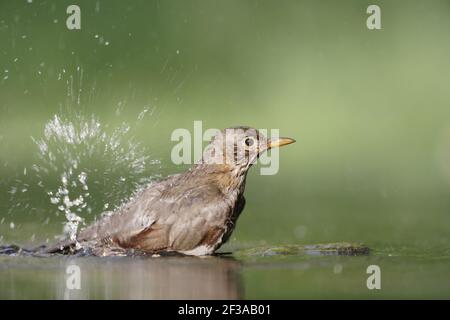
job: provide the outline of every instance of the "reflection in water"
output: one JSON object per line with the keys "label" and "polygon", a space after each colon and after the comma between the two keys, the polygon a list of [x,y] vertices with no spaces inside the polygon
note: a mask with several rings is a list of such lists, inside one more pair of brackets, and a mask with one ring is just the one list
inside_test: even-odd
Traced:
{"label": "reflection in water", "polygon": [[[60,299],[239,299],[243,297],[239,263],[232,258],[212,257],[201,258],[191,257],[162,257],[158,258],[136,259],[122,258],[87,258],[67,259],[56,283],[56,294],[55,298]],[[66,274],[67,266],[77,265],[81,273],[79,290],[69,290],[66,282],[73,274]]]}
{"label": "reflection in water", "polygon": [[17,256],[0,256],[0,299],[239,299],[243,298],[243,289],[240,263],[232,258],[226,257],[186,257],[182,256],[145,258],[141,257],[116,257],[110,258],[61,256],[44,258]]}

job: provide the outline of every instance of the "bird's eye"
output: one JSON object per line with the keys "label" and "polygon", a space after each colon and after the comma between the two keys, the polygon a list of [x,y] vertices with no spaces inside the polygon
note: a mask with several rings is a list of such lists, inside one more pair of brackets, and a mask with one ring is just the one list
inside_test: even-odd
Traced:
{"label": "bird's eye", "polygon": [[245,144],[250,147],[254,144],[255,140],[254,142],[254,138],[246,138],[245,140]]}

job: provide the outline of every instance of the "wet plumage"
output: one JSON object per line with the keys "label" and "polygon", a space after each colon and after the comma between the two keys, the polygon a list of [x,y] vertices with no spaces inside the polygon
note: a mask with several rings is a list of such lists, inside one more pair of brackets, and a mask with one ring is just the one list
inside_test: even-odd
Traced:
{"label": "wet plumage", "polygon": [[[150,253],[156,253],[164,251],[174,251],[191,255],[210,255],[228,240],[245,205],[244,190],[248,170],[260,154],[271,147],[292,143],[292,139],[283,138],[272,141],[268,140],[256,130],[248,127],[238,127],[222,131],[214,137],[210,144],[206,147],[201,161],[186,172],[172,176],[149,186],[114,213],[104,217],[79,232],[77,240],[81,246],[90,246],[97,255],[106,255],[124,250],[135,249]],[[75,246],[75,242],[67,241],[50,248],[48,252],[63,251]]]}

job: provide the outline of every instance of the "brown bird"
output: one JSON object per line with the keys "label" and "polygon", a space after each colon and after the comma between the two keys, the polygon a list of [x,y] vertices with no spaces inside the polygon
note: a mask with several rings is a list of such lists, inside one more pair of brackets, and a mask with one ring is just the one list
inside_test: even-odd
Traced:
{"label": "brown bird", "polygon": [[235,227],[236,222],[245,205],[244,190],[248,170],[261,154],[269,149],[293,143],[295,140],[289,138],[267,139],[255,129],[248,127],[233,127],[219,132],[205,149],[201,160],[185,173],[170,176],[159,182],[150,185],[129,202],[110,215],[104,217],[79,232],[76,241],[65,241],[46,251],[49,252],[64,252],[76,246],[93,248],[96,255],[108,255],[115,252],[125,252],[131,248],[149,253],[177,252],[189,255],[209,255],[214,253],[221,245],[227,241]]}

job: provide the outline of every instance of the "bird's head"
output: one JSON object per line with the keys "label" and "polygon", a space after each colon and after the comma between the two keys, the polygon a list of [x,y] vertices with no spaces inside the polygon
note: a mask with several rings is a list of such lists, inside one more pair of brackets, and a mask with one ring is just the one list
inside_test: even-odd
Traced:
{"label": "bird's head", "polygon": [[250,166],[254,163],[262,153],[272,148],[284,146],[295,142],[295,140],[290,138],[282,138],[268,139],[256,129],[250,127],[240,126],[228,128],[218,132],[213,138],[209,144],[205,149],[202,160],[202,164],[213,164],[226,165],[241,172],[246,172]]}

